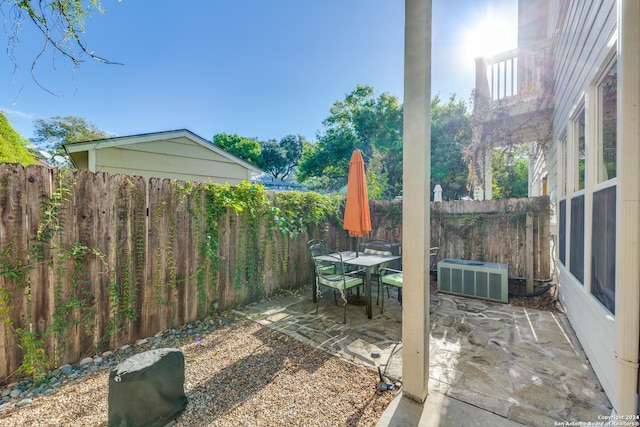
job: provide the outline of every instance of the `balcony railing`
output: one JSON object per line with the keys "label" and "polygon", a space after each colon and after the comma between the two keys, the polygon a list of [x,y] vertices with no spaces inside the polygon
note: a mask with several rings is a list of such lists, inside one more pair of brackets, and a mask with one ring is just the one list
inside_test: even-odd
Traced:
{"label": "balcony railing", "polygon": [[545,81],[550,81],[551,73],[551,53],[552,39],[546,39],[536,43],[508,51],[489,57],[481,57],[476,59],[476,94],[482,99],[495,101],[506,100],[511,97],[529,95],[537,95],[545,89]]}

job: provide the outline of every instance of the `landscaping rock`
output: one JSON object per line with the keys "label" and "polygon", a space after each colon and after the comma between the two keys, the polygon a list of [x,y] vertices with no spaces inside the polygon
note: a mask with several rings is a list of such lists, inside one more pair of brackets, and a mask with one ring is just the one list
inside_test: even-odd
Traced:
{"label": "landscaping rock", "polygon": [[91,357],[87,357],[83,359],[79,362],[80,367],[81,366],[83,365],[92,364],[93,362],[93,358]]}
{"label": "landscaping rock", "polygon": [[22,407],[30,404],[33,402],[32,399],[28,398],[24,398],[26,399],[23,399],[16,404],[17,407]]}

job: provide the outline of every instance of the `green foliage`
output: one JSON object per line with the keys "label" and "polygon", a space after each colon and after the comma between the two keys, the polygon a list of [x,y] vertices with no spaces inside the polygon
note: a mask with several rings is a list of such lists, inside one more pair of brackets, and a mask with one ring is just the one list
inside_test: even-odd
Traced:
{"label": "green foliage", "polygon": [[236,134],[232,135],[225,133],[218,133],[213,136],[213,143],[228,152],[241,159],[246,161],[254,166],[261,167],[263,166],[260,143],[255,139],[240,136]]}
{"label": "green foliage", "polygon": [[313,192],[280,192],[275,194],[273,206],[270,211],[277,226],[282,233],[292,239],[296,239],[301,232],[307,232],[311,225],[319,226],[327,223],[330,218],[338,216],[338,212],[342,198],[338,196],[329,196],[323,195]]}
{"label": "green foliage", "polygon": [[59,25],[59,29],[62,33],[62,38],[76,41],[80,40],[80,34],[85,33],[85,19],[91,15],[94,9],[102,13],[103,9],[99,0],[89,0],[85,6],[82,1],[76,0],[61,0],[50,3],[43,4],[32,0],[16,0],[14,3],[32,19],[39,29],[53,29],[52,25]]}
{"label": "green foliage", "polygon": [[[246,182],[236,186],[207,183],[203,184],[172,182],[170,196],[159,203],[156,217],[166,218],[168,223],[166,251],[161,258],[153,260],[164,269],[160,284],[163,290],[181,284],[191,285],[197,279],[198,316],[203,317],[210,309],[209,304],[218,300],[220,232],[221,221],[228,215],[237,216],[237,232],[230,236],[234,245],[235,269],[228,272],[236,293],[237,302],[247,297],[255,301],[265,294],[265,257],[273,268],[269,273],[273,279],[296,265],[289,265],[289,239],[296,239],[301,233],[324,227],[339,216],[343,201],[339,195],[331,197],[314,193],[284,192],[268,195],[264,187]],[[141,205],[144,201],[131,181],[124,180],[118,189],[119,199],[123,199],[117,221],[125,221],[115,229],[118,243],[126,236],[136,241],[122,242],[127,249],[117,251],[116,267],[107,265],[107,257],[97,248],[77,242],[70,245],[60,235],[75,181],[67,177],[68,170],[60,169],[56,175],[53,194],[42,201],[40,222],[32,252],[16,258],[15,248],[5,243],[0,254],[0,273],[5,283],[14,282],[16,289],[23,289],[30,305],[29,273],[37,262],[49,262],[54,267],[53,312],[46,331],[31,332],[28,327],[15,333],[25,356],[19,372],[42,379],[46,368],[58,362],[70,328],[84,326],[88,330],[95,326],[97,313],[94,299],[87,286],[89,278],[86,266],[100,263],[103,267],[101,274],[107,274],[110,280],[107,290],[111,310],[104,336],[97,337],[99,345],[104,345],[117,333],[126,329],[137,319],[136,302],[144,257],[144,241],[146,209]],[[197,271],[189,277],[180,277],[173,245],[180,239],[172,212],[183,211],[192,212],[198,257]],[[10,325],[12,288],[0,287],[0,319]],[[143,224],[142,229],[136,229],[133,234],[121,232],[132,211],[137,216],[134,222]],[[54,258],[42,261],[42,253],[48,246]],[[149,226],[153,232],[159,225],[153,219]],[[54,348],[55,354],[46,354],[47,344]],[[129,201],[138,205],[130,207]],[[33,322],[29,317],[25,324]],[[7,241],[16,237],[9,235]]]}
{"label": "green foliage", "polygon": [[29,282],[29,274],[30,268],[28,258],[23,254],[17,252],[14,247],[15,232],[11,234],[9,241],[4,251],[0,255],[0,276],[2,276],[16,284],[17,288],[23,288],[27,286]]}
{"label": "green foliage", "polygon": [[81,117],[71,116],[55,116],[48,119],[38,119],[34,120],[34,137],[30,140],[38,149],[46,152],[52,155],[59,155],[63,156],[66,154],[63,147],[64,144],[110,138],[110,134],[100,129],[92,123]]}
{"label": "green foliage", "polygon": [[516,150],[512,150],[509,148],[493,150],[493,174],[492,191],[494,199],[509,198],[524,198],[528,197],[528,162],[525,156],[527,148],[525,145]]}
{"label": "green foliage", "polygon": [[[54,296],[56,303],[56,307],[53,316],[53,320],[52,330],[56,332],[60,337],[64,337],[64,329],[71,324],[77,325],[82,324],[90,330],[93,318],[97,314],[89,302],[90,299],[83,287],[87,281],[86,273],[83,266],[86,257],[92,255],[101,260],[106,269],[108,267],[104,261],[104,257],[97,248],[90,248],[77,242],[69,248],[58,248],[58,255],[61,260],[71,261],[71,272],[61,265],[58,267],[57,276],[59,281],[54,292]],[[66,276],[70,276],[71,282],[71,287],[69,294],[63,297],[62,284],[59,279]]]}
{"label": "green foliage", "polygon": [[471,126],[470,115],[464,100],[458,100],[454,95],[449,98],[448,102],[443,103],[438,94],[431,100],[431,177],[433,185],[440,184],[443,190],[443,200],[456,200],[469,194],[468,175],[468,167],[464,159],[464,153],[471,141]]}
{"label": "green foliage", "polygon": [[282,138],[279,142],[275,140],[271,140],[260,143],[263,163],[263,169],[277,179],[284,180],[291,176],[297,165],[301,157],[302,151],[302,147],[309,144],[304,138],[298,135],[289,135]]}
{"label": "green foliage", "polygon": [[[376,148],[374,151],[366,169],[366,181],[368,196],[369,199],[374,200],[384,199],[387,194],[390,193],[389,182],[389,174],[384,161],[384,157]],[[391,194],[397,193],[401,190],[401,186],[392,188]]]}
{"label": "green foliage", "polygon": [[[385,93],[376,97],[372,87],[358,85],[354,91],[346,96],[344,102],[335,102],[330,111],[330,115],[323,123],[325,130],[316,144],[304,146],[297,174],[298,179],[319,191],[337,191],[346,185],[349,159],[354,149],[360,149],[364,157],[369,198],[373,200],[380,199],[392,199],[402,191],[402,109],[395,96]],[[471,141],[471,127],[470,116],[465,101],[456,99],[455,94],[444,104],[438,95],[433,98],[431,106],[431,177],[434,184],[440,184],[443,188],[444,199],[457,199],[468,194],[468,168],[464,160],[464,153]]]}
{"label": "green foliage", "polygon": [[15,331],[19,342],[18,347],[23,350],[24,354],[22,363],[16,372],[32,376],[35,380],[39,380],[45,377],[50,362],[46,356],[46,353],[43,347],[45,342],[39,337],[37,333],[27,331],[23,329],[18,329]]}
{"label": "green foliage", "polygon": [[25,166],[36,163],[36,160],[33,154],[27,148],[29,144],[28,141],[15,131],[3,113],[0,111],[0,162],[9,163],[19,163]]}
{"label": "green foliage", "polygon": [[55,180],[57,185],[53,191],[51,197],[41,203],[43,220],[38,226],[37,233],[37,237],[40,242],[45,242],[51,240],[55,232],[59,230],[62,225],[61,221],[64,220],[60,216],[60,211],[63,205],[68,202],[71,193],[71,189],[63,184],[67,171],[59,168],[55,175]]}
{"label": "green foliage", "polygon": [[[129,178],[122,180],[118,190],[118,197],[123,203],[122,212],[129,212],[133,211],[136,218],[134,222],[135,229],[132,237],[134,241],[120,246],[121,250],[116,251],[116,258],[115,263],[119,271],[114,268],[110,268],[111,280],[109,284],[110,316],[107,328],[107,336],[102,338],[105,342],[119,330],[127,330],[131,322],[137,321],[136,305],[138,293],[145,268],[145,262],[146,205],[145,195],[141,193]],[[125,242],[128,237],[124,231],[125,223],[130,219],[123,217],[117,223],[116,236],[117,242]],[[129,202],[138,200],[135,207],[131,206]]]}
{"label": "green foliage", "polygon": [[311,187],[323,191],[335,191],[346,185],[348,172],[348,163],[353,150],[357,148],[361,150],[367,168],[370,161],[376,157],[377,177],[386,177],[386,182],[379,181],[375,184],[382,187],[378,193],[384,198],[391,198],[398,194],[402,184],[402,110],[396,97],[387,93],[376,97],[371,86],[358,85],[355,90],[346,96],[344,102],[336,101],[330,110],[330,115],[323,123],[325,130],[315,145],[304,146],[297,176],[298,180],[308,183]]}

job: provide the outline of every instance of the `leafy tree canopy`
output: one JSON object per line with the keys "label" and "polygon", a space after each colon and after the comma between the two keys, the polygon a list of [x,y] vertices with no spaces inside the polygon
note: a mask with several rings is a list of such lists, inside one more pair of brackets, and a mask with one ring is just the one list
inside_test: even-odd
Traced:
{"label": "leafy tree canopy", "polygon": [[31,141],[37,149],[49,153],[49,157],[58,155],[62,156],[66,155],[62,144],[103,139],[111,137],[109,133],[102,130],[92,123],[81,117],[73,116],[55,116],[48,119],[40,119],[34,120],[34,136]]}
{"label": "leafy tree canopy", "polygon": [[[330,115],[323,123],[325,129],[317,143],[304,147],[297,175],[298,179],[321,191],[335,191],[346,185],[349,158],[354,149],[361,149],[364,158],[369,196],[373,199],[392,198],[401,192],[402,184],[402,108],[395,96],[385,93],[376,98],[373,87],[358,85],[355,90],[346,96],[344,101],[334,103],[330,111]],[[437,95],[431,101],[431,177],[433,184],[440,184],[443,189],[443,197],[447,199],[458,199],[468,194],[468,169],[463,157],[471,139],[471,122],[466,103],[452,95],[446,103]]]}
{"label": "leafy tree canopy", "polygon": [[468,167],[464,160],[464,153],[471,141],[471,120],[465,101],[452,95],[446,103],[441,100],[440,95],[432,97],[431,106],[431,179],[433,185],[440,184],[443,190],[443,200],[456,200],[469,194],[468,183]]}
{"label": "leafy tree canopy", "polygon": [[528,197],[528,181],[529,177],[528,170],[529,165],[526,156],[528,147],[524,145],[519,147],[511,147],[497,148],[493,150],[492,194],[494,199],[509,198],[524,198]]}
{"label": "leafy tree canopy", "polygon": [[263,163],[263,169],[277,179],[285,180],[291,176],[295,169],[301,157],[303,146],[309,143],[299,135],[287,135],[278,142],[277,140],[271,140],[260,143]]}
{"label": "leafy tree canopy", "polygon": [[33,154],[28,151],[28,141],[14,130],[10,123],[2,112],[0,112],[0,162],[13,163],[19,163],[26,166],[37,162]]}
{"label": "leafy tree canopy", "polygon": [[347,95],[343,101],[336,101],[330,109],[330,116],[323,122],[324,132],[319,135],[317,143],[303,148],[297,175],[298,179],[321,191],[335,191],[346,185],[349,159],[354,149],[360,149],[364,158],[367,175],[368,187],[375,188],[371,198],[390,198],[399,193],[402,183],[402,110],[396,97],[385,92],[376,98],[373,87],[366,85],[357,85],[354,91]]}
{"label": "leafy tree canopy", "polygon": [[218,133],[213,136],[213,143],[228,152],[239,158],[244,160],[253,165],[262,168],[263,166],[263,162],[259,140],[240,136],[236,134],[232,135],[225,133]]}

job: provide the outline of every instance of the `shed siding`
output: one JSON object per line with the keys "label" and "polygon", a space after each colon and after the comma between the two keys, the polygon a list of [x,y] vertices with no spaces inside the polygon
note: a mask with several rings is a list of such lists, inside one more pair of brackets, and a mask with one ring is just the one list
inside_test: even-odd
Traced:
{"label": "shed siding", "polygon": [[[551,198],[557,197],[558,175],[558,142],[567,128],[569,121],[577,106],[586,98],[589,90],[610,51],[609,43],[616,31],[616,0],[597,0],[589,1],[573,0],[565,3],[567,7],[565,13],[555,12],[554,17],[565,20],[557,25],[551,24],[550,28],[559,28],[556,36],[554,73],[556,80],[556,94],[553,126],[553,143],[548,157],[550,174],[549,186],[555,194]],[[615,400],[615,359],[614,354],[615,342],[613,328],[614,320],[588,292],[559,264],[561,299],[573,327],[588,356],[590,361],[608,396]]]}
{"label": "shed siding", "polygon": [[175,179],[187,181],[228,183],[233,185],[249,179],[250,175],[246,168],[221,155],[187,139],[175,139],[148,142],[100,149],[96,151],[96,170],[104,172],[143,176],[147,178],[158,177]]}

